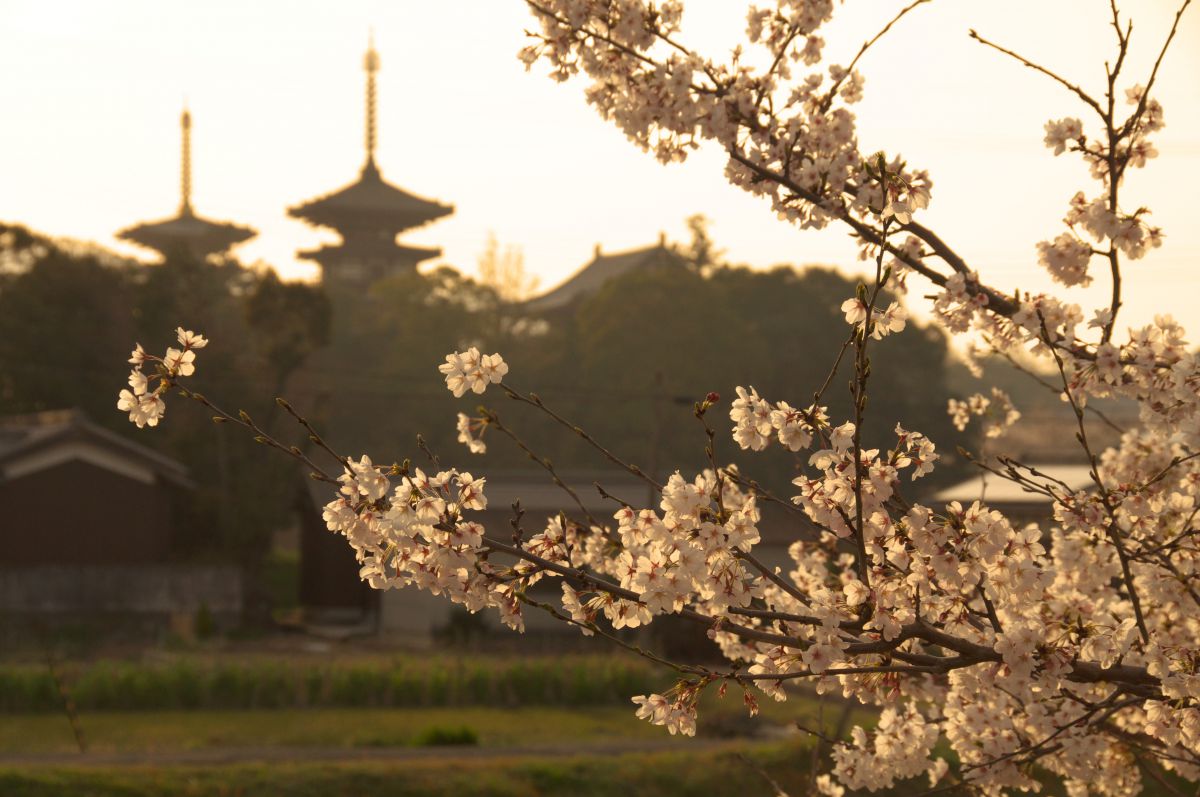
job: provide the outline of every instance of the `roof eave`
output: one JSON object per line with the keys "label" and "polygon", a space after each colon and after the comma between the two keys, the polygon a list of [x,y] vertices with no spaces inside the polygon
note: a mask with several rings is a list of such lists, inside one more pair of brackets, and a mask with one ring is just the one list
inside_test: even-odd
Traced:
{"label": "roof eave", "polygon": [[39,437],[5,450],[0,456],[0,466],[26,454],[67,439],[74,435],[91,436],[122,450],[126,454],[146,461],[158,475],[179,486],[194,490],[196,486],[188,475],[187,468],[175,460],[131,441],[80,416],[76,416],[65,423],[54,433]]}

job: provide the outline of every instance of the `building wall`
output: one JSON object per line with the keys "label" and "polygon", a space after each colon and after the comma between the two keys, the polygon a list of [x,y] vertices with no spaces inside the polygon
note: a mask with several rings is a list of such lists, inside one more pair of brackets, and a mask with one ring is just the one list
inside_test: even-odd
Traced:
{"label": "building wall", "polygon": [[245,590],[241,570],[233,565],[208,565],[137,564],[133,565],[0,567],[0,649],[20,650],[32,644],[42,645],[58,635],[71,642],[120,640],[140,644],[172,632],[186,638],[201,631],[200,620],[207,614],[216,630],[231,629],[240,625]]}
{"label": "building wall", "polygon": [[119,474],[77,459],[0,482],[0,566],[137,564],[165,561],[171,546],[171,497],[169,488]]}
{"label": "building wall", "polygon": [[243,583],[240,569],[231,565],[139,565],[0,567],[0,612],[15,614],[103,614],[112,613],[168,616],[181,613],[194,613],[204,607],[217,616],[232,618],[240,615],[243,598]]}

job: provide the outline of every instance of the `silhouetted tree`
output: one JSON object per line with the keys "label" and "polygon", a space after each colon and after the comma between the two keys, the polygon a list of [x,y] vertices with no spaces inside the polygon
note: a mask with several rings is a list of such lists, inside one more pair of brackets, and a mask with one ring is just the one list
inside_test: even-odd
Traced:
{"label": "silhouetted tree", "polygon": [[[232,261],[202,262],[179,253],[160,266],[145,266],[92,246],[60,242],[17,227],[0,228],[0,363],[0,415],[79,407],[94,421],[128,435],[129,426],[111,398],[127,375],[113,365],[127,359],[131,341],[159,339],[163,330],[182,324],[212,337],[211,352],[224,366],[201,374],[195,387],[263,417],[272,409],[271,399],[298,365],[328,334],[329,305],[317,287],[281,283],[271,271],[255,273]],[[153,446],[187,465],[198,486],[182,516],[177,554],[188,557],[233,557],[252,568],[258,565],[268,549],[273,530],[288,521],[295,473],[286,462],[257,455],[254,444],[236,436],[213,434],[212,425],[203,414],[182,412],[157,435],[138,437],[139,444]],[[279,433],[303,439],[293,425],[285,425]]]}

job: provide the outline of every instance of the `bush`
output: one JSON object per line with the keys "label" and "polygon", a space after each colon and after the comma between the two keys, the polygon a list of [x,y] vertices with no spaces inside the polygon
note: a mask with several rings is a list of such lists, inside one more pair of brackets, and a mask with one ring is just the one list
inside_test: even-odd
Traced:
{"label": "bush", "polygon": [[414,746],[446,746],[453,745],[472,746],[477,745],[479,741],[477,733],[472,729],[466,726],[450,727],[432,726],[421,731],[413,740]]}

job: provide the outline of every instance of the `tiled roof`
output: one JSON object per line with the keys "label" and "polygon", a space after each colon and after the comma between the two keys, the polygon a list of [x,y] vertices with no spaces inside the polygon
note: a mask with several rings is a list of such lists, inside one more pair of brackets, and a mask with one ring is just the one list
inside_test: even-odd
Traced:
{"label": "tiled roof", "polygon": [[166,254],[176,249],[182,248],[198,257],[225,251],[236,244],[252,238],[257,234],[253,229],[231,223],[210,221],[196,215],[189,210],[185,210],[176,216],[162,221],[140,224],[118,232],[117,237]]}
{"label": "tiled roof", "polygon": [[578,299],[596,292],[608,281],[633,271],[663,266],[680,265],[684,264],[683,257],[661,242],[654,246],[612,254],[602,254],[598,247],[593,259],[566,281],[550,291],[524,303],[523,309],[530,313],[541,313],[565,307]]}
{"label": "tiled roof", "polygon": [[396,233],[419,226],[452,213],[454,207],[416,196],[386,182],[373,162],[368,160],[358,180],[334,192],[289,209],[288,214],[316,225],[340,229],[344,227],[369,227]]}
{"label": "tiled roof", "polygon": [[191,486],[185,467],[177,461],[127,439],[92,422],[79,410],[70,409],[0,417],[0,474],[5,465],[59,443],[82,439],[138,460],[169,481],[185,486]]}

